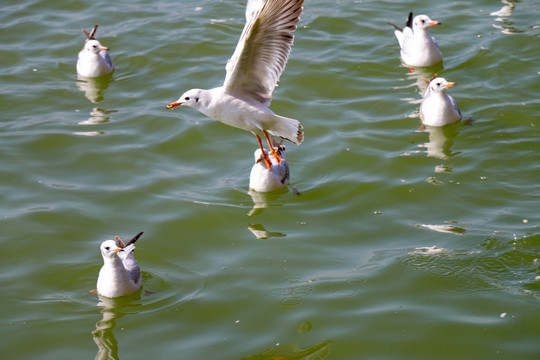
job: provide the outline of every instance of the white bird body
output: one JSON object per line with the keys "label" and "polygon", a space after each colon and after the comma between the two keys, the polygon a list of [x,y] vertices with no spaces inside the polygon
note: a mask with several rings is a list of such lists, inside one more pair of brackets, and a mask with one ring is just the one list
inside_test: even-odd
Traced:
{"label": "white bird body", "polygon": [[[190,106],[198,110],[202,113],[225,124],[248,131],[255,132],[265,130],[274,135],[283,137],[299,145],[297,135],[299,123],[297,120],[287,118],[277,115],[266,106],[250,99],[245,99],[229,94],[222,86],[208,90],[198,89],[193,89],[186,93],[184,98],[188,97],[194,103]],[[192,99],[199,99],[195,101]]]}
{"label": "white bird body", "polygon": [[112,60],[108,52],[108,48],[103,46],[98,40],[94,39],[94,35],[97,29],[97,24],[89,35],[84,29],[83,31],[88,37],[83,48],[78,54],[77,71],[79,75],[90,78],[103,76],[111,73],[114,69]]}
{"label": "white bird body", "polygon": [[410,66],[414,66],[423,67],[435,65],[443,60],[441,52],[434,38],[429,34],[428,29],[431,26],[440,24],[440,22],[432,20],[426,15],[419,15],[412,19],[412,13],[410,13],[406,26],[403,29],[391,24],[390,25],[395,28],[394,34],[398,40],[401,50],[401,57],[406,64]]}
{"label": "white bird body", "polygon": [[[246,24],[233,54],[226,64],[226,76],[223,86],[208,90],[194,89],[187,91],[176,101],[166,107],[171,108],[182,105],[191,107],[212,118],[231,126],[253,132],[257,138],[262,150],[262,144],[256,132],[262,131],[268,142],[272,153],[279,163],[280,159],[276,154],[267,133],[284,138],[298,145],[303,141],[302,127],[299,121],[277,115],[268,108],[270,104],[273,91],[286,65],[294,38],[292,34],[296,28],[302,8],[303,0],[250,0],[246,7]],[[269,169],[271,163],[263,150],[263,157]]]}
{"label": "white bird body", "polygon": [[129,295],[140,289],[142,281],[141,272],[133,253],[135,248],[134,243],[142,233],[139,233],[127,246],[117,237],[118,244],[113,240],[107,240],[102,243],[100,247],[104,263],[100,270],[97,282],[97,291],[100,295],[111,298]]}
{"label": "white bird body", "polygon": [[290,173],[288,163],[284,156],[285,147],[279,147],[277,151],[281,158],[280,164],[271,153],[269,157],[272,163],[272,167],[270,171],[262,161],[263,159],[261,149],[256,149],[254,154],[255,162],[251,170],[250,177],[249,187],[254,190],[260,192],[268,192],[280,189],[287,185],[289,183]]}
{"label": "white bird body", "polygon": [[457,85],[441,77],[437,77],[430,82],[426,91],[420,107],[420,116],[423,124],[430,126],[442,126],[456,122],[462,118],[462,114],[455,101],[450,95],[446,94],[446,90],[450,87]]}

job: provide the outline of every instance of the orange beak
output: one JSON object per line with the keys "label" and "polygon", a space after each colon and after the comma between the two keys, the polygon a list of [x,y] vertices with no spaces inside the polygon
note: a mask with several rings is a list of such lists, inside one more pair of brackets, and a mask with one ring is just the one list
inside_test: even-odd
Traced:
{"label": "orange beak", "polygon": [[176,102],[173,102],[168,105],[167,104],[167,109],[170,109],[174,107],[182,105],[182,103],[178,102],[174,101]]}
{"label": "orange beak", "polygon": [[100,50],[104,50],[108,51],[110,49],[107,47],[102,46],[101,48],[100,46]]}
{"label": "orange beak", "polygon": [[440,25],[442,24],[438,21],[433,21],[429,23],[430,26],[439,25]]}
{"label": "orange beak", "polygon": [[122,248],[117,248],[113,251],[117,252],[121,252],[122,250]]}
{"label": "orange beak", "polygon": [[447,88],[452,87],[457,85],[457,84],[453,82],[450,82],[445,85]]}

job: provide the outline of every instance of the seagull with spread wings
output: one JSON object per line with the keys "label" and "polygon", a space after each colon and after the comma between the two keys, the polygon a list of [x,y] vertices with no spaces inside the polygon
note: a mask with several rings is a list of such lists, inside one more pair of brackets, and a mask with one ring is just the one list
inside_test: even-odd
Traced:
{"label": "seagull with spread wings", "polygon": [[223,85],[209,90],[193,89],[186,92],[177,100],[168,105],[167,109],[182,105],[191,107],[212,118],[231,126],[252,132],[256,136],[265,162],[270,171],[272,163],[264,149],[261,140],[257,132],[262,132],[267,141],[272,155],[280,164],[281,158],[272,145],[269,134],[286,139],[298,145],[302,143],[304,135],[300,121],[278,115],[269,109],[273,91],[286,65],[294,39],[293,33],[296,28],[302,8],[303,0],[249,0],[246,7],[246,24],[233,54],[226,64],[226,77]]}

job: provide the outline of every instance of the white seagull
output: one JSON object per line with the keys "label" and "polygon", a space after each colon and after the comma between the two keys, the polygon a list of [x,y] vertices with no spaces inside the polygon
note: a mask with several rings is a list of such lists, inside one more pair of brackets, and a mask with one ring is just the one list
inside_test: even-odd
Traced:
{"label": "white seagull", "polygon": [[142,280],[140,269],[135,259],[133,252],[135,248],[134,243],[144,233],[142,231],[126,244],[116,235],[116,242],[113,240],[107,240],[102,243],[100,247],[104,262],[99,274],[97,282],[97,291],[100,295],[111,298],[129,295],[140,289]]}
{"label": "white seagull", "polygon": [[437,77],[431,80],[425,93],[420,108],[420,116],[423,124],[430,126],[442,126],[459,121],[462,117],[461,112],[453,98],[450,95],[446,94],[446,90],[450,87],[456,86],[456,83],[450,82],[441,77]]}
{"label": "white seagull", "polygon": [[193,89],[186,92],[176,101],[169,104],[167,108],[183,105],[191,107],[212,118],[231,126],[252,132],[256,136],[268,169],[272,167],[271,161],[264,151],[262,143],[257,131],[261,131],[265,136],[274,157],[279,164],[282,160],[272,146],[268,133],[288,140],[298,145],[303,141],[303,130],[299,121],[277,115],[269,109],[273,91],[286,65],[294,38],[293,33],[296,28],[302,8],[303,0],[249,0],[246,7],[246,24],[233,54],[226,64],[226,76],[223,86],[207,90]]}
{"label": "white seagull", "polygon": [[401,28],[388,22],[395,30],[394,32],[401,49],[401,57],[406,64],[412,66],[424,67],[434,65],[442,61],[442,54],[434,38],[429,34],[428,29],[430,26],[442,24],[438,21],[431,20],[427,15],[419,15],[413,18],[412,11],[409,15],[405,28]]}
{"label": "white seagull", "polygon": [[108,48],[103,46],[99,41],[94,38],[98,25],[97,24],[89,34],[85,29],[82,30],[87,37],[85,45],[78,55],[77,67],[77,71],[79,75],[90,78],[102,76],[109,74],[114,70],[113,62],[108,52]]}
{"label": "white seagull", "polygon": [[263,162],[264,159],[260,148],[256,149],[254,153],[255,163],[251,169],[249,187],[254,190],[260,192],[268,192],[280,189],[287,185],[289,182],[290,175],[289,166],[284,154],[285,150],[285,146],[279,146],[276,151],[281,158],[281,162],[278,163],[277,159],[271,154],[268,155],[272,165],[271,169],[266,168],[268,167]]}

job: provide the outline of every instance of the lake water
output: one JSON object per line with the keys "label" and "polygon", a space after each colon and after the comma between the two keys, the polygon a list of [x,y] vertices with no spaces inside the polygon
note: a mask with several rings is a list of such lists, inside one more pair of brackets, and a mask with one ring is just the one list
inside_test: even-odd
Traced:
{"label": "lake water", "polygon": [[[538,359],[540,355],[540,99],[540,3],[536,1],[306,1],[288,65],[275,92],[271,109],[279,114],[302,121],[306,137],[301,147],[286,143],[293,184],[302,194],[299,198],[289,189],[265,195],[248,193],[248,180],[257,143],[252,135],[209,119],[191,108],[164,109],[187,88],[220,86],[226,65],[244,25],[244,1],[81,1],[5,0],[0,7],[1,35],[0,212],[1,359],[353,359]],[[127,240],[144,229],[135,254],[143,271],[143,292],[110,301],[92,294],[102,262],[99,244],[118,235]],[[428,14],[443,25],[430,28],[444,55],[444,66],[410,72],[400,62],[397,42],[387,21],[403,25],[409,11]],[[434,72],[459,85],[448,90],[468,120],[442,129],[419,130],[418,110],[421,90]],[[114,74],[90,83],[77,79],[75,63],[85,38],[80,28],[90,29],[98,23],[97,38],[109,48],[116,67]]]}

